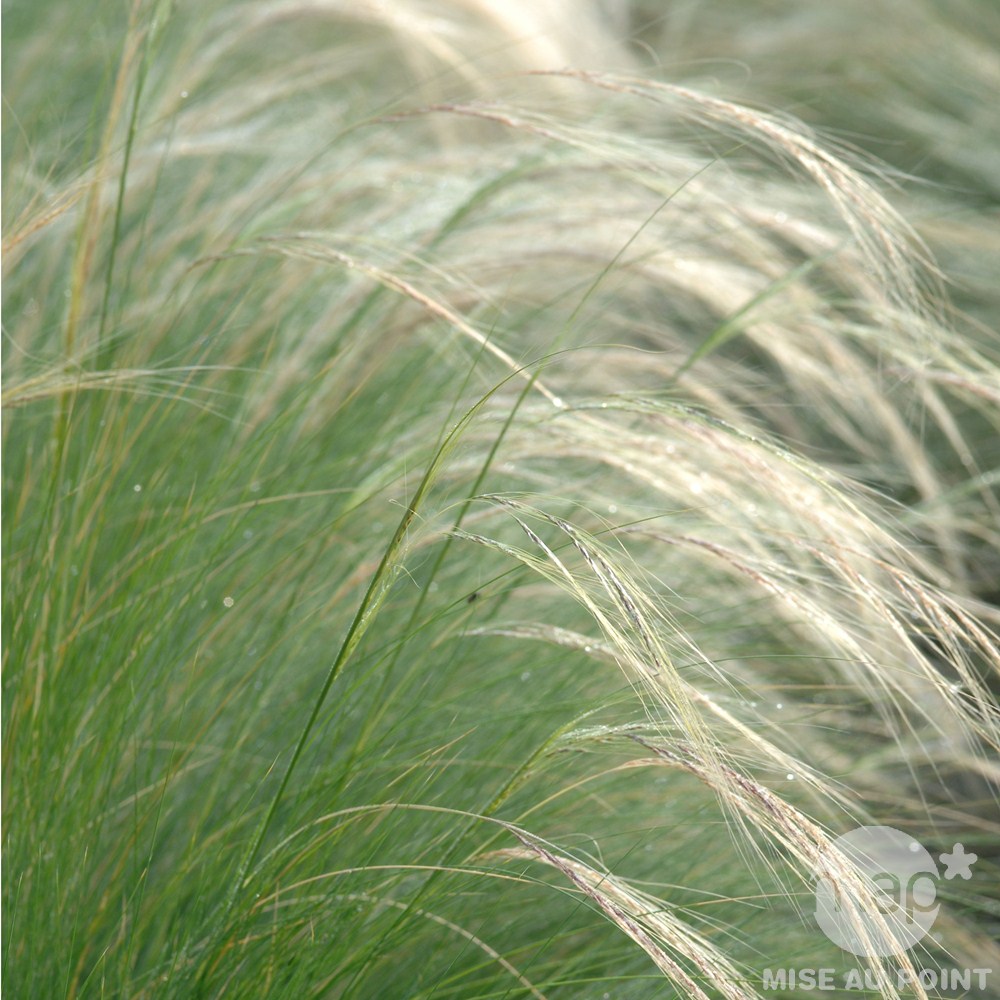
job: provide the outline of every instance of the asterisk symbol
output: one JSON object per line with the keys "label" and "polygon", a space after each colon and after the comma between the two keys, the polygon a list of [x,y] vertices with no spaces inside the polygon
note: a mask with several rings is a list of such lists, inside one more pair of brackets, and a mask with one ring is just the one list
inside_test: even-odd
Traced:
{"label": "asterisk symbol", "polygon": [[970,852],[966,853],[961,843],[955,843],[952,853],[944,853],[940,855],[940,860],[946,867],[944,878],[949,880],[959,876],[968,881],[971,877],[971,867],[978,859],[978,855]]}

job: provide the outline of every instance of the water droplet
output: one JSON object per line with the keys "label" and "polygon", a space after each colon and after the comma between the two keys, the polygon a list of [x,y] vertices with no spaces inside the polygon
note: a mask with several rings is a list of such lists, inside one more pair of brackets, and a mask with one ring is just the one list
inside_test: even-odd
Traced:
{"label": "water droplet", "polygon": [[525,670],[520,676],[521,682],[525,682],[529,680],[531,676],[531,671]]}
{"label": "water droplet", "polygon": [[612,514],[617,513],[618,509],[617,505],[613,504],[608,505],[608,512]]}
{"label": "water droplet", "polygon": [[135,484],[133,487],[133,491],[137,493],[141,492],[142,490],[142,485],[140,484]]}
{"label": "water droplet", "polygon": [[783,709],[783,703],[777,703],[775,707],[779,710]]}
{"label": "water droplet", "polygon": [[565,404],[563,400],[559,397],[553,397],[552,402],[555,407],[560,409],[565,408]]}
{"label": "water droplet", "polygon": [[593,651],[593,647],[589,644],[584,646],[584,651],[585,653],[589,653]]}
{"label": "water droplet", "polygon": [[223,603],[225,607],[229,608],[233,607],[234,603],[234,599],[230,596],[226,596],[223,600]]}
{"label": "water droplet", "polygon": [[795,780],[795,776],[796,777],[794,773],[787,773],[786,775],[786,779],[790,781],[791,781]]}
{"label": "water droplet", "polygon": [[189,96],[189,92],[186,90],[182,90],[180,93],[181,99],[185,99]]}
{"label": "water droplet", "polygon": [[259,492],[261,489],[261,485],[258,481],[254,481],[249,485],[250,492],[255,493]]}

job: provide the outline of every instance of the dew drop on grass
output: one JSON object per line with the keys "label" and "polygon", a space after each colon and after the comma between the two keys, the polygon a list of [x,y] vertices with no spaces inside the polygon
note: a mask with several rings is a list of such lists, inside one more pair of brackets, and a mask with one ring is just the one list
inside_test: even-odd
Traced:
{"label": "dew drop on grass", "polygon": [[525,682],[529,680],[531,676],[531,671],[525,670],[520,676],[521,682]]}
{"label": "dew drop on grass", "polygon": [[614,514],[618,512],[618,507],[614,504],[610,504],[608,507],[608,511],[610,514]]}
{"label": "dew drop on grass", "polygon": [[189,92],[186,90],[182,90],[180,93],[180,98],[185,99],[189,96]]}
{"label": "dew drop on grass", "polygon": [[142,485],[140,484],[135,484],[133,487],[133,491],[137,493],[141,492],[142,490]]}
{"label": "dew drop on grass", "polygon": [[786,775],[786,779],[790,781],[794,781],[796,777],[794,773],[787,773]]}
{"label": "dew drop on grass", "polygon": [[257,481],[255,481],[250,484],[249,488],[250,492],[255,493],[260,492],[261,488],[261,484]]}
{"label": "dew drop on grass", "polygon": [[780,710],[784,708],[783,703],[777,703],[776,705],[776,709]]}
{"label": "dew drop on grass", "polygon": [[225,607],[229,608],[233,607],[234,603],[234,599],[230,596],[226,596],[223,600],[223,603]]}

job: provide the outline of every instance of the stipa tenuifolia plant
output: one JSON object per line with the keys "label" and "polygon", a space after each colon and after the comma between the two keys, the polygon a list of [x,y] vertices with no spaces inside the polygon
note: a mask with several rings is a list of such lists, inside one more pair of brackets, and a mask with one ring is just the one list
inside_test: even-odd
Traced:
{"label": "stipa tenuifolia plant", "polygon": [[[967,208],[995,197],[957,144],[933,159],[938,187],[921,189],[782,113],[762,110],[673,50],[711,51],[711,19],[656,20],[641,2],[601,12],[581,4],[259,2],[188,5],[90,2],[15,8],[7,16],[5,191],[4,973],[14,995],[45,997],[756,997],[770,967],[865,968],[870,996],[933,995],[931,984],[900,985],[923,966],[997,967],[996,945],[997,549],[998,311],[981,272],[997,231]],[[812,914],[816,878],[831,880],[862,942],[887,928],[876,886],[833,839],[856,825],[902,828],[937,854],[960,842],[979,857],[974,880],[943,883],[935,936],[882,958],[857,959],[824,938]],[[796,41],[747,5],[745,26],[718,43],[725,59],[769,55],[762,92],[773,108],[796,98]],[[985,69],[967,32],[923,2],[924,31],[906,34],[913,47],[936,37],[965,101]],[[851,27],[831,47],[885,24],[892,2],[843,5]],[[963,271],[963,315],[951,308],[931,249]],[[918,90],[891,113],[904,137],[927,133]],[[852,102],[829,99],[828,122],[850,128]]]}

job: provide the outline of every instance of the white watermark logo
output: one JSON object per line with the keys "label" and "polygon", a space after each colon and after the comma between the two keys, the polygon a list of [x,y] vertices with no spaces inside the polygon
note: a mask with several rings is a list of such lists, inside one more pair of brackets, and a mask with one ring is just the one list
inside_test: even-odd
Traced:
{"label": "white watermark logo", "polygon": [[[938,914],[937,885],[941,872],[931,854],[909,835],[888,826],[868,826],[853,830],[832,842],[869,879],[874,889],[880,915],[866,913],[842,898],[842,890],[831,877],[819,877],[816,887],[816,920],[826,936],[841,948],[857,956],[877,958],[891,956],[914,946],[928,933]],[[952,851],[939,856],[946,880],[958,877],[968,879],[978,855],[965,852],[963,845],[956,842]]]}
{"label": "white watermark logo", "polygon": [[[977,856],[956,842],[951,850],[935,857],[909,835],[887,826],[867,826],[852,831],[834,840],[833,845],[866,877],[874,894],[878,913],[865,912],[844,890],[836,876],[821,873],[816,885],[816,919],[823,933],[840,948],[857,956],[876,959],[892,956],[913,947],[929,932],[939,912],[937,889],[939,880],[970,879]],[[874,969],[852,969],[841,975],[834,968],[783,968],[763,970],[762,986],[765,991],[796,990],[881,991],[880,977]],[[899,969],[894,972],[898,989],[918,982],[924,989],[985,990],[992,968],[927,968],[915,970]]]}

